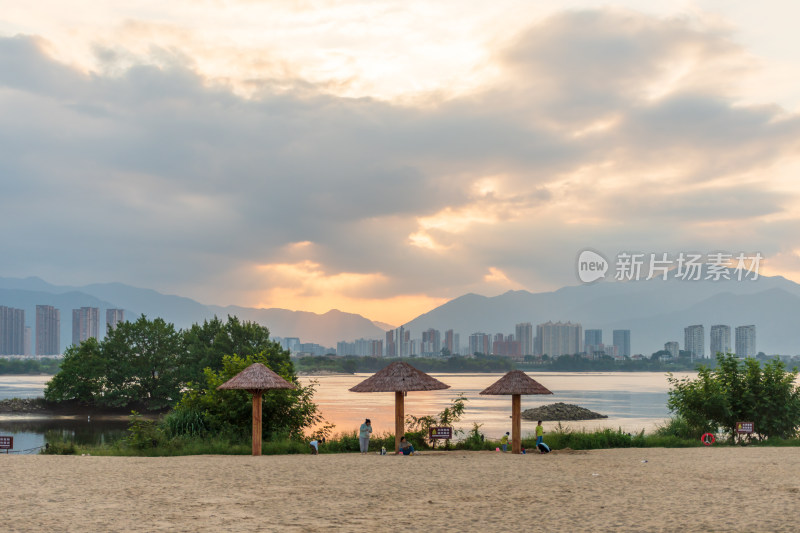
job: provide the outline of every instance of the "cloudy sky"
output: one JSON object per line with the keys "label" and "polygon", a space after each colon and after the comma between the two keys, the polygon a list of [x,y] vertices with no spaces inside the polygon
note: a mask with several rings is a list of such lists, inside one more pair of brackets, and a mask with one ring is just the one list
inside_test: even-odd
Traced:
{"label": "cloudy sky", "polygon": [[588,247],[603,252],[758,251],[767,258],[760,271],[800,281],[800,163],[800,3],[793,0],[754,2],[724,0],[595,2],[587,0],[414,1],[108,0],[0,0],[0,277],[39,276],[52,283],[73,285],[118,281],[208,303],[323,311],[336,307],[397,325],[468,291],[492,296],[512,289],[549,290],[577,282],[574,264],[579,251]]}

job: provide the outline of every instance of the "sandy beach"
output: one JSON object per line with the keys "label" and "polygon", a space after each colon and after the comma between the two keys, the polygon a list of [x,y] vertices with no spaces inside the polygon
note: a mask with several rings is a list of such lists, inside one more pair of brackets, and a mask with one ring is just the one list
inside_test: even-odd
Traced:
{"label": "sandy beach", "polygon": [[285,456],[200,456],[165,458],[0,455],[2,499],[0,520],[6,531],[479,531],[797,531],[797,502],[800,497],[800,448],[623,449],[519,455],[490,452],[430,452],[410,457],[349,454]]}

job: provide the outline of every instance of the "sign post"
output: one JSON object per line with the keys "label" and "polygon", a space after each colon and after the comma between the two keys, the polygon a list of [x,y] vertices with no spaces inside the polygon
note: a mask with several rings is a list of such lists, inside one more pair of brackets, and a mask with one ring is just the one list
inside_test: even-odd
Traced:
{"label": "sign post", "polygon": [[429,440],[433,441],[438,439],[451,440],[453,436],[453,427],[431,427],[429,431]]}
{"label": "sign post", "polygon": [[13,449],[13,436],[0,436],[0,450],[5,450],[7,454]]}
{"label": "sign post", "polygon": [[754,422],[736,422],[736,430],[737,434],[752,434],[754,431]]}

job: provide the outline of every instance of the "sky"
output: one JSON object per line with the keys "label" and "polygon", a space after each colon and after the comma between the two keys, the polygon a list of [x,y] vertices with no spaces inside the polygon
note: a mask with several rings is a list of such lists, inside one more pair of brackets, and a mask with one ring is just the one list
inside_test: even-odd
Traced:
{"label": "sky", "polygon": [[612,256],[623,250],[677,254],[682,251],[761,253],[761,272],[800,281],[800,37],[800,3],[793,1],[620,1],[338,1],[185,0],[157,1],[0,0],[0,269],[2,277],[36,276],[60,285],[118,282],[189,297],[207,304],[270,307],[321,312],[338,308],[397,326],[468,291],[491,296],[511,290],[546,291],[577,283],[575,259],[587,247]]}

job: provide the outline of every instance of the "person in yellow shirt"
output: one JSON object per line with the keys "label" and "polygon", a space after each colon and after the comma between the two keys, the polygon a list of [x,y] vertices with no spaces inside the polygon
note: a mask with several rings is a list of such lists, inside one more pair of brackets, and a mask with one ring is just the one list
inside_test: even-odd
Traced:
{"label": "person in yellow shirt", "polygon": [[500,441],[503,453],[504,452],[506,452],[510,433],[506,431],[505,435],[502,436]]}
{"label": "person in yellow shirt", "polygon": [[538,447],[539,444],[543,442],[543,429],[542,422],[540,419],[537,423],[536,430],[536,446]]}

